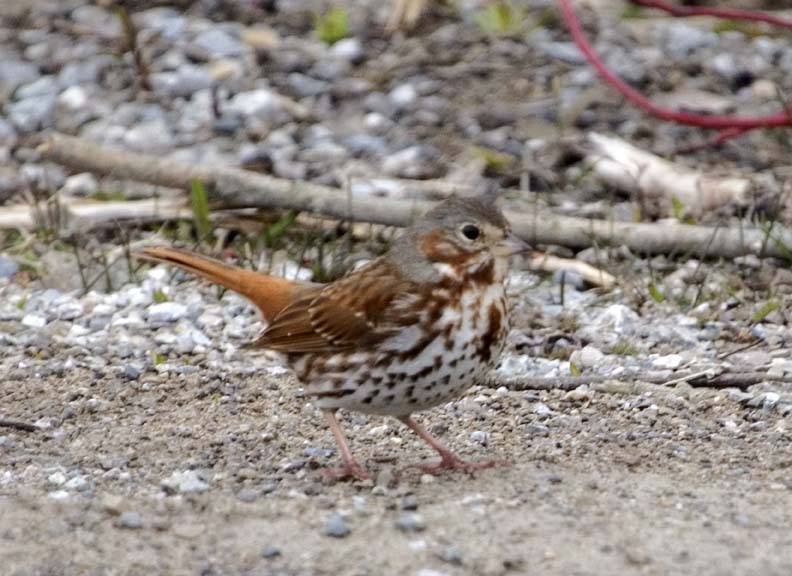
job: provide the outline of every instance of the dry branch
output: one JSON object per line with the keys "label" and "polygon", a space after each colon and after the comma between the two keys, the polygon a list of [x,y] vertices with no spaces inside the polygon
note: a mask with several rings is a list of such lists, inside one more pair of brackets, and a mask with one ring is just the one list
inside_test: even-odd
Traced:
{"label": "dry branch", "polygon": [[[431,206],[431,202],[384,199],[351,199],[346,192],[336,188],[304,182],[281,179],[229,167],[198,166],[126,151],[116,151],[82,139],[55,134],[40,149],[48,159],[78,171],[84,171],[188,190],[192,180],[202,180],[206,186],[213,206],[227,209],[252,207],[290,209],[312,212],[332,217],[403,227]],[[534,213],[509,214],[515,233],[532,244],[555,244],[580,249],[592,246],[625,245],[634,252],[651,254],[688,253],[700,256],[729,257],[751,254],[783,257],[788,253],[787,246],[792,246],[792,231],[780,230],[768,241],[766,232],[756,228],[734,230],[699,226],[619,222],[560,216],[538,208]]]}
{"label": "dry branch", "polygon": [[[636,382],[659,385],[669,384],[668,376],[638,373],[613,377],[592,374],[588,375],[550,378],[544,377],[523,377],[507,379],[493,377],[489,384],[493,387],[504,386],[514,391],[531,390],[573,390],[584,385],[596,385],[614,381],[629,383]],[[743,389],[763,382],[775,382],[792,383],[792,377],[772,375],[765,372],[741,372],[712,374],[707,372],[684,374],[670,382],[677,383],[684,382],[692,387],[723,388],[739,388]]]}
{"label": "dry branch", "polygon": [[[86,231],[109,224],[131,221],[138,222],[155,222],[192,217],[192,211],[186,207],[185,199],[149,199],[129,201],[115,201],[111,202],[84,200],[61,199],[53,211],[44,203],[33,205],[14,205],[0,208],[0,229],[19,229],[32,230],[41,225],[57,225],[63,227],[66,232],[75,231]],[[49,214],[57,214],[58,223],[42,222]]]}
{"label": "dry branch", "polygon": [[608,290],[614,287],[616,283],[615,277],[608,273],[596,268],[585,262],[578,260],[562,258],[550,254],[542,253],[534,253],[530,258],[528,262],[529,267],[536,270],[553,273],[563,270],[573,271],[578,274],[589,284],[600,287]]}
{"label": "dry branch", "polygon": [[35,425],[25,422],[14,420],[4,419],[0,419],[0,428],[4,427],[28,432],[34,432],[38,429]]}
{"label": "dry branch", "polygon": [[745,177],[709,175],[666,160],[636,147],[623,140],[591,132],[585,137],[586,163],[601,180],[609,185],[635,195],[644,203],[660,205],[662,214],[667,216],[673,214],[673,199],[677,200],[689,214],[700,214],[727,206],[736,207],[746,206],[754,185],[750,178]]}

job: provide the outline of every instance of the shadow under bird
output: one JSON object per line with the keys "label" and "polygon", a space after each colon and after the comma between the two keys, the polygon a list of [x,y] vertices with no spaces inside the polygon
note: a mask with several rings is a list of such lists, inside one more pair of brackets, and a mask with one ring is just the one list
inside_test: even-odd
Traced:
{"label": "shadow under bird", "polygon": [[403,233],[385,254],[339,280],[325,285],[293,281],[243,269],[188,251],[164,247],[150,247],[135,255],[144,260],[171,264],[241,294],[257,306],[268,326],[251,346],[281,352],[308,395],[314,397],[338,443],[344,466],[326,472],[333,477],[370,478],[354,457],[335,414],[338,408],[398,418],[441,455],[440,462],[421,467],[430,473],[453,468],[468,470],[490,466],[492,462],[470,463],[459,458],[421,427],[410,415],[452,400],[481,379],[498,360],[510,325],[505,285],[511,256],[528,251],[528,246],[511,232],[508,223],[489,195],[476,198],[451,198],[437,205]]}

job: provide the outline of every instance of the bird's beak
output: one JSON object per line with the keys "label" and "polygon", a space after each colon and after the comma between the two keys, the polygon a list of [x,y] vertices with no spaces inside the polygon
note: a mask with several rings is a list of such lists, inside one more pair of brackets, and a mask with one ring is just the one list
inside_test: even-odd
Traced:
{"label": "bird's beak", "polygon": [[534,249],[526,242],[520,238],[513,232],[509,232],[502,241],[498,244],[497,251],[498,255],[501,256],[508,257],[529,252]]}

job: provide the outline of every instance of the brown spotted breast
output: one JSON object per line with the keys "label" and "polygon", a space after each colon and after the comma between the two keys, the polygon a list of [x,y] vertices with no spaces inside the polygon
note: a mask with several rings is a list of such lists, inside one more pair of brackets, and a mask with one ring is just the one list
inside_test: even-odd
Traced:
{"label": "brown spotted breast", "polygon": [[[305,385],[307,393],[317,398],[317,406],[324,409],[343,408],[374,414],[399,416],[430,408],[454,399],[480,379],[496,361],[503,347],[508,330],[508,317],[504,283],[507,271],[507,261],[489,256],[482,261],[449,263],[439,262],[434,265],[437,272],[437,281],[402,285],[389,297],[380,296],[375,332],[367,336],[367,345],[352,348],[288,354],[288,358],[299,380]],[[366,301],[365,290],[372,289],[369,278],[390,277],[389,287],[398,284],[398,271],[389,270],[387,261],[378,260],[372,263],[359,274],[357,297]]]}

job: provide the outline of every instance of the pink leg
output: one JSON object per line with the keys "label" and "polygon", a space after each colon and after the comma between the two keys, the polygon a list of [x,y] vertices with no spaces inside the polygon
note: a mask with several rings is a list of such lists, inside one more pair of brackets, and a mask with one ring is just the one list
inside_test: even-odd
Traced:
{"label": "pink leg", "polygon": [[361,480],[372,478],[371,474],[365,471],[356,460],[352,454],[345,436],[336,418],[334,410],[325,410],[324,415],[338,445],[340,453],[344,463],[342,467],[326,469],[324,475],[336,479],[342,479],[351,478]]}
{"label": "pink leg", "polygon": [[436,474],[447,469],[458,469],[470,472],[477,469],[489,468],[494,466],[498,463],[494,461],[479,462],[469,462],[462,459],[457,456],[432,436],[421,426],[409,416],[397,417],[402,422],[435,450],[441,457],[440,463],[419,466],[426,472],[432,474]]}

